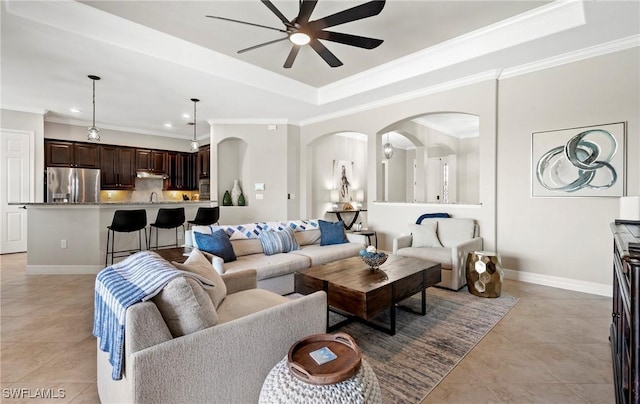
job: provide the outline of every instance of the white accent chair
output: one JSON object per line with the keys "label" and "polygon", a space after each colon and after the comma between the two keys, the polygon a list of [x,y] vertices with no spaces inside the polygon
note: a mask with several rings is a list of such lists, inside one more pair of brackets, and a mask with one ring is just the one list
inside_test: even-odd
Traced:
{"label": "white accent chair", "polygon": [[398,255],[423,259],[440,263],[442,268],[442,281],[435,286],[456,290],[466,285],[466,273],[465,266],[468,253],[483,249],[483,241],[479,234],[478,226],[473,219],[459,218],[432,218],[423,220],[420,224],[410,224],[412,234],[395,238],[393,242],[393,253]]}

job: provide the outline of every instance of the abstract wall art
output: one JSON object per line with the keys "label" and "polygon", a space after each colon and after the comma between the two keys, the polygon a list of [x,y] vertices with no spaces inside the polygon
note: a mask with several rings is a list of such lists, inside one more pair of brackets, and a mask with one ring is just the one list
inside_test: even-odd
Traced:
{"label": "abstract wall art", "polygon": [[354,200],[355,195],[352,195],[353,189],[353,184],[354,162],[343,160],[333,160],[333,166],[334,188],[339,191],[339,202],[349,202]]}
{"label": "abstract wall art", "polygon": [[591,197],[595,196],[612,197],[625,196],[625,140],[626,126],[624,122],[600,125],[532,133],[532,197]]}

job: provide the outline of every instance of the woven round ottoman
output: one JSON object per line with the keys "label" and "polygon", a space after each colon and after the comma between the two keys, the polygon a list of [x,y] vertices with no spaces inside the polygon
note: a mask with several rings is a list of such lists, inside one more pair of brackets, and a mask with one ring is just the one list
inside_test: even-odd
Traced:
{"label": "woven round ottoman", "polygon": [[353,403],[370,404],[381,403],[381,393],[377,378],[369,364],[363,359],[360,368],[356,374],[350,378],[339,383],[327,385],[316,385],[303,382],[292,375],[289,370],[287,356],[275,365],[266,378],[261,390],[259,400],[260,404],[284,403]]}

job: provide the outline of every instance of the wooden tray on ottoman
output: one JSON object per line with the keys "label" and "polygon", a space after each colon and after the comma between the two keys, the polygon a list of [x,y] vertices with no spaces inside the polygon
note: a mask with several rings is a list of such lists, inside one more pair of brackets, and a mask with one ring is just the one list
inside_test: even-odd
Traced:
{"label": "wooden tray on ottoman", "polygon": [[[291,347],[288,354],[288,366],[292,375],[298,379],[309,384],[320,385],[334,384],[345,380],[356,374],[360,368],[362,357],[360,349],[352,338],[346,333],[339,332],[334,334],[315,334],[300,340]],[[310,353],[326,346],[335,354],[337,358],[320,365],[311,357]]]}

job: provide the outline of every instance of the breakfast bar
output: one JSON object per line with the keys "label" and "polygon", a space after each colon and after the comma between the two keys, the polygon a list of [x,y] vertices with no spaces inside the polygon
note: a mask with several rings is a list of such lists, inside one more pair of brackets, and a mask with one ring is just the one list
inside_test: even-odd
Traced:
{"label": "breakfast bar", "polygon": [[[194,218],[199,207],[210,207],[217,206],[217,201],[166,201],[160,202],[55,203],[23,203],[27,210],[27,240],[28,246],[26,271],[30,274],[94,274],[104,268],[107,237],[107,226],[111,225],[115,210],[124,209],[146,209],[148,224],[153,222],[160,208],[184,208],[186,221]],[[138,232],[118,233],[115,239],[115,250],[124,250],[138,247]],[[175,232],[160,230],[159,237],[159,245],[167,245],[175,242]],[[183,243],[183,232],[178,232],[179,244]]]}

